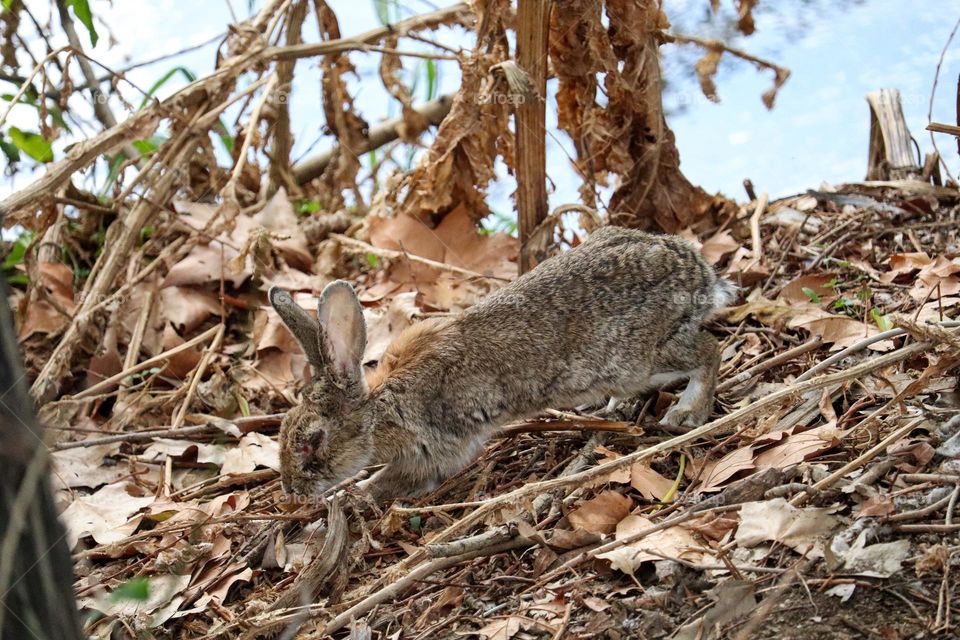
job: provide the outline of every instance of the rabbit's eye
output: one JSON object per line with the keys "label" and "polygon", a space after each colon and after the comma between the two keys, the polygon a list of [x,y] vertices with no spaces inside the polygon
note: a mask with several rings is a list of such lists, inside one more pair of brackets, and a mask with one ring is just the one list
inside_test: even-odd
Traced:
{"label": "rabbit's eye", "polygon": [[301,452],[304,457],[309,458],[313,456],[315,452],[319,449],[323,441],[324,433],[322,430],[318,429],[307,437],[306,441],[302,443]]}

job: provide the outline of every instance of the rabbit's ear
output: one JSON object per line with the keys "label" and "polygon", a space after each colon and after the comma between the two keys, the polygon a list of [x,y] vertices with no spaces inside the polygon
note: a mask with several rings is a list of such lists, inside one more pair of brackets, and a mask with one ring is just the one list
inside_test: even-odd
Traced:
{"label": "rabbit's ear", "polygon": [[324,360],[321,354],[320,347],[321,341],[319,324],[311,318],[309,314],[293,300],[291,296],[281,288],[275,286],[270,288],[268,296],[271,305],[277,312],[284,323],[300,344],[309,362],[315,370],[322,370],[324,366]]}
{"label": "rabbit's ear", "polygon": [[321,347],[324,360],[327,364],[330,372],[339,382],[349,384],[362,384],[362,359],[366,344],[366,329],[361,305],[351,285],[344,281],[338,280],[326,286],[320,297],[318,309],[318,318],[321,330]]}

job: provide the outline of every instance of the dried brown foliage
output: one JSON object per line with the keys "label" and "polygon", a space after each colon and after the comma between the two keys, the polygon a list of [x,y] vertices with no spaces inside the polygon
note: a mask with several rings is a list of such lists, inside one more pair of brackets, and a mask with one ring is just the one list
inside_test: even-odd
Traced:
{"label": "dried brown foliage", "polygon": [[[658,227],[672,233],[724,205],[724,199],[716,200],[688,181],[679,169],[680,162],[673,135],[664,118],[660,96],[661,82],[658,53],[661,33],[670,23],[655,2],[615,1],[600,3],[586,1],[555,4],[550,27],[550,52],[553,70],[559,81],[557,96],[560,127],[570,135],[577,151],[576,168],[584,179],[581,194],[585,203],[596,207],[595,188],[618,176],[617,188],[609,204],[611,219],[618,224],[643,228]],[[606,29],[600,21],[603,14],[609,20],[610,28]],[[603,93],[604,103],[598,101],[598,93]]]}

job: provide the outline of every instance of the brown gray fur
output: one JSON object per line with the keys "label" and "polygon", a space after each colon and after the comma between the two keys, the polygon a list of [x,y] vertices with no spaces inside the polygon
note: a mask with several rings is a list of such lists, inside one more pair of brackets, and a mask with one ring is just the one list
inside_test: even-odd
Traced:
{"label": "brown gray fur", "polygon": [[551,407],[571,407],[613,396],[623,399],[684,378],[690,382],[662,420],[666,425],[692,427],[707,421],[712,407],[719,356],[717,340],[701,327],[713,310],[728,303],[734,287],[718,278],[690,244],[680,238],[606,226],[592,234],[582,245],[545,262],[454,319],[428,321],[411,327],[390,346],[367,385],[361,367],[366,334],[361,308],[351,286],[341,280],[330,284],[320,297],[316,322],[282,290],[272,287],[269,300],[303,348],[315,373],[301,404],[287,413],[280,431],[282,481],[287,492],[315,496],[372,464],[386,465],[365,483],[378,498],[413,495],[433,488],[470,462],[497,426]]}

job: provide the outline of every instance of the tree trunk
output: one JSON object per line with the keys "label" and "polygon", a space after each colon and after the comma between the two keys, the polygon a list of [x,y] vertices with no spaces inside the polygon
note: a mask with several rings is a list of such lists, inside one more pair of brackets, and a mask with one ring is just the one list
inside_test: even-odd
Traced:
{"label": "tree trunk", "polygon": [[35,417],[20,359],[12,315],[8,305],[8,288],[5,279],[0,287],[0,422],[0,640],[17,640],[31,638],[73,640],[84,639],[73,594],[73,573],[64,528],[58,519],[48,481],[49,454],[42,440],[42,431]]}
{"label": "tree trunk", "polygon": [[545,105],[547,65],[548,0],[519,0],[517,20],[517,62],[530,79],[533,91],[529,99],[519,99],[515,109],[517,193],[518,226],[521,245],[519,259],[520,274],[528,271],[538,262],[545,259],[542,246],[531,246],[532,234],[547,216],[545,133]]}

